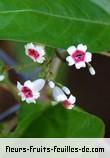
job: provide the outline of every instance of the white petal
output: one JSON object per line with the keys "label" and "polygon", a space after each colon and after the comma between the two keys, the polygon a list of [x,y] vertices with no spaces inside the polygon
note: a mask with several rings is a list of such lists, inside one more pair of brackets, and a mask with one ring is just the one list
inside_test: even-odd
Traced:
{"label": "white petal", "polygon": [[86,66],[85,62],[80,62],[75,64],[76,69],[80,69],[82,67],[86,67]]}
{"label": "white petal", "polygon": [[38,51],[41,56],[43,56],[47,53],[45,53],[45,49],[43,48],[46,48],[42,45],[36,45],[35,47],[37,51]]}
{"label": "white petal", "polygon": [[26,50],[31,49],[35,49],[35,47],[33,43],[29,43],[25,45],[25,49],[28,49]]}
{"label": "white petal", "polygon": [[22,88],[23,87],[20,82],[17,81],[17,88],[20,92]]}
{"label": "white petal", "polygon": [[45,61],[45,57],[39,57],[36,61],[39,63],[43,63]]}
{"label": "white petal", "polygon": [[85,55],[85,62],[91,62],[92,58],[92,54],[89,52],[88,51]]}
{"label": "white petal", "polygon": [[76,101],[76,97],[72,95],[70,95],[69,99],[67,100],[71,102],[71,104],[74,104]]}
{"label": "white petal", "polygon": [[66,100],[67,98],[63,91],[61,91],[63,90],[58,87],[56,87],[54,88],[52,93],[53,93],[54,100],[58,102]]}
{"label": "white petal", "polygon": [[26,82],[25,80],[24,86],[25,86],[31,89],[31,91],[33,87],[33,83],[29,80],[27,80]]}
{"label": "white petal", "polygon": [[56,96],[56,98],[53,98],[58,102],[62,102],[67,99],[66,94],[65,96],[63,95],[60,95]]}
{"label": "white petal", "polygon": [[43,56],[47,53],[43,50],[42,50],[39,52],[41,56]]}
{"label": "white petal", "polygon": [[40,93],[39,92],[35,92],[34,90],[33,94],[33,98],[36,99],[38,99],[40,97]]}
{"label": "white petal", "polygon": [[53,89],[55,87],[55,83],[53,81],[49,81],[48,84],[51,89]]}
{"label": "white petal", "polygon": [[86,52],[87,48],[87,46],[82,44],[79,44],[77,47],[77,49],[82,51]]}
{"label": "white petal", "polygon": [[35,49],[44,50],[45,48],[45,46],[43,45],[38,44],[34,46],[37,48]]}
{"label": "white petal", "polygon": [[95,69],[92,67],[91,68],[90,66],[89,71],[91,75],[95,75],[96,73]]}
{"label": "white petal", "polygon": [[63,85],[62,89],[68,96],[70,93],[70,91],[68,87],[64,86]]}
{"label": "white petal", "polygon": [[75,63],[74,59],[70,56],[68,56],[67,58],[66,56],[66,61],[67,61],[69,66],[71,66],[75,64]]}
{"label": "white petal", "polygon": [[6,78],[5,77],[4,75],[0,75],[0,81],[2,81]]}
{"label": "white petal", "polygon": [[39,91],[43,88],[45,84],[45,80],[43,79],[38,79],[34,81],[33,82],[34,86],[33,84],[33,90],[38,92]]}
{"label": "white petal", "polygon": [[67,51],[70,55],[74,53],[76,51],[76,47],[74,46],[70,46],[67,50]]}

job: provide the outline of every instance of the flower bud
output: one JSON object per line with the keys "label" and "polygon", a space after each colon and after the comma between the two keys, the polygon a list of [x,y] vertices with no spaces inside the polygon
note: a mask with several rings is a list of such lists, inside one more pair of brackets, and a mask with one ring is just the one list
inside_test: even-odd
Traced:
{"label": "flower bud", "polygon": [[91,75],[95,75],[96,73],[95,69],[92,67],[91,68],[90,66],[89,71]]}
{"label": "flower bud", "polygon": [[53,81],[49,81],[48,84],[51,89],[53,89],[55,87],[55,83]]}

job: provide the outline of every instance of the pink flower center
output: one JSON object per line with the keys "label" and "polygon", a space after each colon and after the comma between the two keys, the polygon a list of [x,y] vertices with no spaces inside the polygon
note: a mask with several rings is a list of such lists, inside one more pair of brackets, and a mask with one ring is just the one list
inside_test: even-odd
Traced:
{"label": "pink flower center", "polygon": [[33,49],[28,49],[28,55],[34,58],[35,59],[36,59],[40,56],[39,52]]}
{"label": "pink flower center", "polygon": [[65,108],[68,108],[71,104],[72,103],[67,100],[66,99],[63,103]]}
{"label": "pink flower center", "polygon": [[29,88],[24,86],[22,89],[22,93],[24,94],[26,98],[32,98],[33,96],[31,89],[29,89]]}
{"label": "pink flower center", "polygon": [[72,57],[75,61],[77,63],[85,60],[85,52],[84,52],[80,50],[76,50],[72,55]]}

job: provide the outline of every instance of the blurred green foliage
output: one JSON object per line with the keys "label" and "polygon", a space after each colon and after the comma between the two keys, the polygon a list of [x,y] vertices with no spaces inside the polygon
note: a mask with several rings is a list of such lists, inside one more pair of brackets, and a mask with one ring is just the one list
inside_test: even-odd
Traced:
{"label": "blurred green foliage", "polygon": [[[79,137],[83,137],[87,138],[88,137],[92,138],[103,137],[104,135],[104,125],[102,121],[96,117],[88,113],[83,111],[80,109],[76,107],[72,110],[67,110],[63,108],[61,104],[56,105],[58,106],[52,107],[52,105],[49,105],[51,107],[47,108],[49,106],[45,104],[45,105],[39,102],[37,102],[36,105],[25,105],[27,104],[22,105],[20,110],[19,112],[19,116],[18,125],[16,130],[12,135],[11,133],[10,137],[27,137],[32,138],[30,137],[39,138],[53,138],[51,137],[60,138],[66,138],[75,137],[75,138]],[[45,107],[45,111],[44,109]]]}
{"label": "blurred green foliage", "polygon": [[66,48],[72,44],[84,43],[88,45],[89,49],[93,52],[99,51],[110,50],[110,12],[108,8],[110,8],[110,2],[107,0],[79,0],[75,1],[71,0],[57,0],[53,2],[52,0],[46,0],[39,1],[31,0],[11,0],[11,2],[8,0],[0,1],[0,39],[6,39],[15,41],[28,42],[35,42],[42,43],[49,46],[59,48]]}

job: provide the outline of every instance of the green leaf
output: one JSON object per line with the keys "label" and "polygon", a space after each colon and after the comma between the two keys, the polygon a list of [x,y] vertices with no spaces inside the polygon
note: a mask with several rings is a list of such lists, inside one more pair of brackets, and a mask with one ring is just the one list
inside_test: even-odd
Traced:
{"label": "green leaf", "polygon": [[[52,138],[50,137],[58,138],[79,137],[77,138],[84,137],[91,137],[89,138],[96,137],[103,137],[104,135],[104,125],[102,121],[96,117],[87,113],[83,111],[78,108],[76,108],[72,110],[68,110],[64,109],[59,103],[59,105],[55,107],[51,107],[47,109],[38,115],[36,113],[36,117],[33,116],[35,118],[30,122],[28,122],[28,126],[21,132],[19,136],[17,135],[18,133],[17,129],[15,133],[14,137],[29,137],[29,138],[33,137],[42,138]],[[19,127],[19,122],[18,125],[19,130],[20,132],[20,128],[24,128],[26,121],[21,125],[23,126]],[[20,114],[23,118],[22,110]],[[28,119],[32,119],[30,115]]]}
{"label": "green leaf", "polygon": [[35,104],[27,104],[25,103],[21,105],[20,110],[18,114],[18,124],[16,130],[16,132],[14,133],[12,133],[8,136],[11,137],[20,137],[32,122],[39,117],[44,110],[45,108],[45,106],[41,106],[43,105],[39,102]]}
{"label": "green leaf", "polygon": [[66,48],[70,45],[80,43],[84,43],[88,45],[90,51],[99,51],[110,50],[110,8],[110,0],[76,0],[78,1],[72,0],[57,0],[53,2],[52,0],[39,0],[41,1],[29,0],[2,0],[0,3],[0,39],[7,39],[16,41],[35,42],[42,43],[52,47],[57,47]]}

